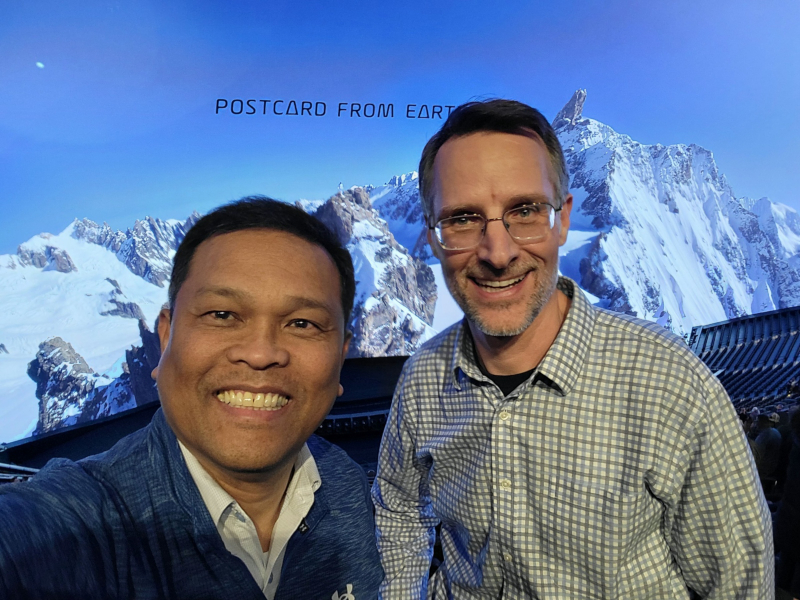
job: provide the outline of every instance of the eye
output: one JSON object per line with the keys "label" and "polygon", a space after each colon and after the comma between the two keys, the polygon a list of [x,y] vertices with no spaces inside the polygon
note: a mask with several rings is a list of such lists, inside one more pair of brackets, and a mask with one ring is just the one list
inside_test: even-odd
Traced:
{"label": "eye", "polygon": [[226,324],[234,321],[236,317],[235,313],[232,311],[216,310],[218,311],[209,311],[202,314],[202,319],[211,324]]}
{"label": "eye", "polygon": [[319,327],[309,320],[303,319],[295,319],[290,322],[290,326],[294,328],[301,329],[308,329],[317,328]]}
{"label": "eye", "polygon": [[441,228],[456,228],[460,229],[465,228],[469,228],[477,226],[482,226],[482,222],[483,220],[481,216],[473,214],[464,214],[458,215],[440,221]]}
{"label": "eye", "polygon": [[516,210],[521,217],[529,217],[537,214],[541,212],[541,205],[530,205],[522,206],[516,209]]}

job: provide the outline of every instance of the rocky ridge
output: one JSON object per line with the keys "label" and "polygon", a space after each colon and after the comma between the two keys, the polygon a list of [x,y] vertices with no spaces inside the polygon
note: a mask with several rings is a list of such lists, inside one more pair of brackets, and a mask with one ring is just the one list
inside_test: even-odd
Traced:
{"label": "rocky ridge", "polygon": [[570,191],[575,195],[570,236],[578,232],[591,236],[587,245],[566,253],[562,260],[562,269],[608,308],[659,322],[684,335],[695,325],[800,304],[800,274],[796,269],[798,244],[790,246],[783,242],[787,232],[800,240],[800,218],[794,210],[763,199],[754,204],[736,197],[709,150],[693,144],[643,145],[597,121],[582,116],[586,92],[579,89],[553,121],[571,174]]}
{"label": "rocky ridge", "polygon": [[51,338],[41,343],[35,359],[28,365],[28,375],[37,383],[36,396],[39,402],[39,418],[34,434],[47,433],[66,426],[87,422],[138,406],[158,401],[157,391],[151,373],[158,363],[160,351],[157,335],[151,332],[144,321],[139,320],[141,345],[132,347],[126,352],[121,375],[113,379],[96,373],[74,349],[70,343],[58,337]]}
{"label": "rocky ridge", "polygon": [[353,260],[357,283],[354,311],[350,325],[353,335],[348,357],[405,355],[413,353],[420,344],[434,334],[431,327],[437,294],[433,273],[428,265],[412,255],[398,243],[385,222],[372,206],[368,189],[357,187],[337,193],[317,208],[313,214],[332,229],[350,252]]}

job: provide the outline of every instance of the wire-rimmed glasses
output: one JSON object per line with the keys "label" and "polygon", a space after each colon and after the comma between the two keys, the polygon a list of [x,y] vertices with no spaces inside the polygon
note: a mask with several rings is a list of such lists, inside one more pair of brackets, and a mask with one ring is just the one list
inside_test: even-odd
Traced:
{"label": "wire-rimmed glasses", "polygon": [[429,229],[434,229],[436,239],[442,248],[446,250],[466,250],[471,249],[479,245],[485,234],[487,224],[492,221],[502,221],[510,236],[516,241],[522,243],[532,243],[545,238],[547,234],[555,225],[555,216],[562,208],[556,208],[548,203],[532,203],[519,206],[506,211],[502,217],[488,219],[479,214],[463,214],[442,219]]}

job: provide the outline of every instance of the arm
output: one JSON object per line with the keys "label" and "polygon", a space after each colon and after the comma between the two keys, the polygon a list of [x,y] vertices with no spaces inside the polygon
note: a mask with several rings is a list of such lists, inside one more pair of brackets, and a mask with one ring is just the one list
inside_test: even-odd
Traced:
{"label": "arm", "polygon": [[409,409],[413,404],[406,380],[406,369],[404,369],[395,394],[381,445],[377,474],[372,491],[376,512],[376,531],[378,547],[385,575],[381,588],[381,598],[406,600],[426,597],[429,573],[435,536],[435,527],[438,521],[432,511],[427,485],[427,468],[419,463],[415,456],[415,442],[413,432],[413,423],[409,423]]}
{"label": "arm", "polygon": [[90,530],[86,519],[100,524],[96,518],[100,501],[98,494],[87,486],[85,496],[79,497],[73,492],[87,480],[80,469],[67,461],[57,461],[59,466],[54,467],[54,460],[29,482],[4,485],[0,492],[0,597],[7,598],[33,597],[42,598],[63,598],[68,597],[99,598],[108,597],[115,584],[106,578],[110,557],[101,547],[102,534]]}
{"label": "arm", "polygon": [[705,413],[693,427],[693,434],[684,449],[681,458],[684,468],[677,471],[685,474],[678,500],[667,510],[668,541],[688,586],[698,592],[702,598],[749,600],[774,598],[774,565],[771,518],[760,485],[755,465],[731,403],[721,386],[716,381],[704,405]]}

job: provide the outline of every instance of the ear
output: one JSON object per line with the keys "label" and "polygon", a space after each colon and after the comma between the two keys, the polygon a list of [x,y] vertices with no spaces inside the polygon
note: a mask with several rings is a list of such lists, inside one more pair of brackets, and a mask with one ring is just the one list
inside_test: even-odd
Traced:
{"label": "ear", "polygon": [[567,240],[567,236],[570,224],[570,217],[573,204],[573,198],[572,194],[567,194],[564,201],[560,213],[559,211],[560,221],[559,246],[564,245]]}
{"label": "ear", "polygon": [[[160,344],[161,357],[163,357],[165,350],[168,346],[171,328],[171,317],[168,309],[162,309],[159,314],[157,328]],[[157,380],[160,366],[160,359],[159,364],[151,371],[151,377],[153,380]]]}
{"label": "ear", "polygon": [[165,308],[160,311],[158,318],[158,323],[157,327],[160,344],[160,349],[163,356],[169,342],[171,330],[171,318],[170,311]]}

